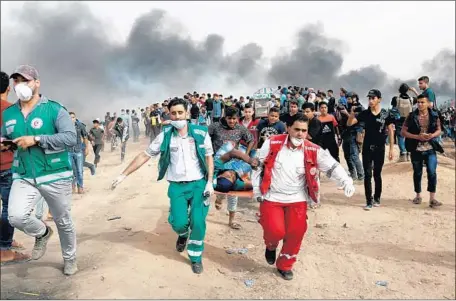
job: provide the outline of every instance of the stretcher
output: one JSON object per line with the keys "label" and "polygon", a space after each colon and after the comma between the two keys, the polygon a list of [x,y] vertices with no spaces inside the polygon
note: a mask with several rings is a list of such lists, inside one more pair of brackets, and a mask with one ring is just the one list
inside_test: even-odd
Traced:
{"label": "stretcher", "polygon": [[225,195],[234,196],[242,198],[252,198],[253,196],[253,191],[231,191],[227,193],[223,193],[221,192],[215,191],[215,194],[218,195]]}

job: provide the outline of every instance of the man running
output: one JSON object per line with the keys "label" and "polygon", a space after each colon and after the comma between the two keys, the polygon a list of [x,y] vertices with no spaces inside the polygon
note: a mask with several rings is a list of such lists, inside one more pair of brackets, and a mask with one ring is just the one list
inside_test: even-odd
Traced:
{"label": "man running", "polygon": [[95,119],[94,121],[93,119],[93,127],[89,132],[89,137],[92,144],[93,150],[95,156],[94,161],[94,166],[97,167],[97,165],[100,161],[101,158],[100,153],[103,143],[104,130],[100,127],[100,123],[99,120]]}
{"label": "man running", "polygon": [[121,142],[121,163],[123,163],[125,158],[127,141],[128,141],[129,137],[129,133],[128,126],[127,122],[122,118],[118,117],[116,123],[113,128],[115,135]]}
{"label": "man running", "polygon": [[[9,198],[8,218],[12,226],[35,238],[35,243],[32,253],[32,259],[38,260],[45,254],[48,241],[53,233],[53,229],[31,214],[38,200],[43,197],[51,210],[58,231],[64,260],[64,275],[72,275],[77,272],[76,255],[76,234],[73,222],[70,214],[72,193],[71,189],[73,173],[67,149],[73,147],[76,143],[76,135],[75,128],[67,111],[62,105],[39,94],[40,82],[37,70],[29,65],[23,65],[18,67],[12,75],[14,89],[19,99],[16,104],[8,108],[3,112],[2,123],[2,136],[13,141],[18,147],[15,156],[12,169],[13,175],[13,182]],[[0,149],[4,150],[5,146],[1,144]]]}
{"label": "man running", "polygon": [[170,199],[170,210],[169,221],[174,231],[179,235],[175,246],[178,252],[184,251],[189,237],[187,251],[190,259],[193,273],[199,274],[203,272],[202,255],[204,248],[204,240],[206,229],[206,218],[210,203],[209,199],[213,192],[213,173],[214,169],[212,143],[206,128],[188,123],[186,119],[188,104],[182,99],[172,99],[168,105],[171,116],[171,125],[165,126],[163,130],[150,145],[146,151],[139,154],[135,158],[117,179],[112,183],[112,190],[118,185],[129,175],[146,163],[150,158],[160,155],[158,180],[163,179],[166,173],[169,182],[168,195]]}
{"label": "man running", "polygon": [[[340,163],[339,154],[339,146],[340,136],[338,128],[338,124],[334,116],[335,115],[328,114],[328,107],[326,102],[320,102],[319,107],[321,115],[317,118],[321,123],[321,147],[328,150],[333,158]],[[335,140],[337,135],[337,141]]]}
{"label": "man running", "polygon": [[[250,154],[255,142],[250,132],[244,127],[238,124],[238,113],[236,108],[232,107],[227,107],[225,110],[225,117],[218,122],[215,122],[208,127],[208,132],[211,137],[214,151],[217,152],[228,140],[238,146],[241,140],[245,141],[248,145],[246,150],[246,154]],[[233,229],[241,229],[241,225],[234,222],[238,200],[238,196],[233,196],[217,195],[215,206],[217,210],[220,210],[223,200],[227,199],[229,215],[229,226]]]}
{"label": "man running", "polygon": [[70,149],[70,156],[73,169],[73,183],[72,187],[73,189],[73,193],[76,193],[76,187],[78,194],[84,194],[83,177],[83,171],[84,159],[88,154],[88,148],[85,149],[83,154],[83,150],[82,143],[88,144],[88,134],[83,124],[77,120],[75,112],[70,112],[70,116],[74,124],[76,133],[77,139],[76,145]]}
{"label": "man running", "polygon": [[[318,146],[306,140],[309,119],[304,116],[300,116],[289,126],[287,134],[273,136],[265,142],[259,152],[260,167],[254,171],[252,176],[254,197],[260,202],[260,220],[264,233],[264,241],[266,246],[265,255],[266,261],[271,265],[275,263],[280,274],[285,280],[291,280],[293,276],[292,268],[300,249],[303,237],[307,229],[307,202],[318,202],[319,187],[318,176],[318,171],[326,173],[327,177],[338,182],[339,186],[343,187],[346,196],[351,197],[355,190],[352,180],[338,162],[334,160],[328,152],[324,151]],[[283,245],[276,263],[276,248],[283,239]]]}
{"label": "man running", "polygon": [[[8,212],[9,196],[12,184],[12,174],[11,170],[13,162],[13,151],[10,149],[4,149],[0,154],[0,194],[2,202],[2,206],[0,230],[0,256],[1,264],[18,263],[30,260],[30,255],[13,250],[13,248],[24,248],[20,244],[13,240],[14,230],[8,220]],[[12,104],[7,101],[10,90],[9,83],[9,77],[6,73],[2,72],[0,74],[0,91],[1,103],[0,107],[1,111],[0,116],[0,125],[2,125],[2,112],[12,105]]]}

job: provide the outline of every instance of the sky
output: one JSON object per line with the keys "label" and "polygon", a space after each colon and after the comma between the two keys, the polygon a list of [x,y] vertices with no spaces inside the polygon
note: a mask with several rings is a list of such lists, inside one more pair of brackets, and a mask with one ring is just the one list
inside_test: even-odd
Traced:
{"label": "sky", "polygon": [[[338,87],[320,87],[324,84],[335,85],[339,83],[365,90],[369,84],[385,85],[391,79],[415,80],[425,72],[434,72],[435,76],[450,75],[453,83],[449,90],[454,91],[455,9],[455,1],[391,2],[289,2],[283,1],[209,2],[81,2],[77,4],[66,2],[53,2],[27,3],[1,1],[2,53],[2,69],[24,62],[39,65],[39,71],[52,81],[59,78],[58,72],[80,67],[100,69],[89,74],[78,72],[79,77],[70,79],[79,90],[85,87],[94,93],[81,93],[88,99],[110,98],[120,95],[134,99],[142,105],[147,97],[164,97],[165,93],[192,91],[198,88],[218,90],[223,89],[225,93],[250,93],[265,85],[273,86],[296,80],[301,85],[300,78],[323,89]],[[117,84],[129,82],[122,92],[106,83],[99,83],[99,89],[107,89],[104,93],[97,90],[97,76],[103,77],[106,72],[115,75]],[[74,62],[64,62],[66,70],[52,65],[54,60],[70,60],[69,56],[76,58]],[[49,44],[53,60],[42,58],[45,47],[38,43]],[[430,70],[431,66],[423,67],[425,61],[434,62],[446,71]],[[58,98],[65,99],[63,89],[52,88]],[[15,32],[19,25],[23,31],[23,38]],[[39,18],[23,21],[38,12]],[[147,33],[149,27],[155,28],[153,36]],[[82,34],[85,45],[77,42]],[[199,80],[188,80],[196,73]],[[88,57],[96,61],[87,64]],[[377,77],[365,79],[375,73]],[[136,32],[131,34],[136,23]],[[17,51],[21,47],[29,49]],[[449,52],[441,54],[445,48]],[[154,62],[149,56],[157,58]]]}

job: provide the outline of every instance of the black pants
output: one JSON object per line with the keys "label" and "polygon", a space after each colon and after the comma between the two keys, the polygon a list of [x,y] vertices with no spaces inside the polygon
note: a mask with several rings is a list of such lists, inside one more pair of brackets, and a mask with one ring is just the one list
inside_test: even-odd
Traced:
{"label": "black pants", "polygon": [[102,144],[96,144],[94,145],[93,146],[93,150],[95,157],[95,158],[94,162],[95,166],[100,162],[100,153],[102,146]]}
{"label": "black pants", "polygon": [[339,155],[339,147],[335,139],[327,138],[323,138],[321,142],[321,144],[322,148],[326,150],[327,149],[333,158],[338,162],[340,162]]}
{"label": "black pants", "polygon": [[[375,146],[363,145],[362,161],[364,170],[364,184],[366,201],[367,205],[372,205],[373,199],[377,202],[381,202],[380,201],[382,190],[382,181],[381,174],[384,163],[385,149],[385,145]],[[372,185],[371,180],[373,174],[375,185],[375,191],[372,199]]]}

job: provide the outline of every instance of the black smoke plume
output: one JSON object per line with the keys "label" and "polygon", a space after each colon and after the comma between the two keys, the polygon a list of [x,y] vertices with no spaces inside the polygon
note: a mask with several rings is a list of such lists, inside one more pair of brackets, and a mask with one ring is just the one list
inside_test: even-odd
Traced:
{"label": "black smoke plume", "polygon": [[[18,64],[33,64],[41,74],[42,92],[49,97],[62,102],[70,110],[74,110],[79,116],[88,118],[101,117],[106,111],[142,107],[169,97],[179,95],[196,90],[202,92],[220,92],[226,95],[249,95],[263,86],[292,85],[313,87],[317,89],[337,89],[342,86],[363,95],[371,88],[383,89],[384,94],[395,94],[400,83],[404,81],[416,86],[416,78],[404,80],[391,78],[378,66],[369,66],[342,74],[343,55],[340,51],[343,45],[342,41],[325,36],[322,24],[308,25],[298,32],[296,46],[287,53],[275,57],[270,60],[264,57],[261,46],[251,43],[230,54],[224,54],[224,38],[213,33],[199,43],[184,35],[185,31],[162,10],[153,10],[143,14],[136,19],[124,43],[112,42],[104,29],[106,25],[96,18],[84,3],[72,3],[58,4],[51,8],[38,3],[29,3],[9,16],[15,25],[12,29],[2,26],[1,53],[1,69],[10,74]],[[455,97],[455,51],[444,50],[432,59],[423,63],[423,73],[416,76],[428,75],[438,96]]]}

